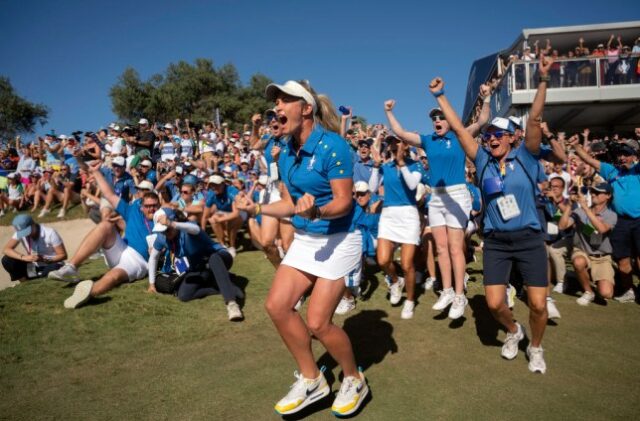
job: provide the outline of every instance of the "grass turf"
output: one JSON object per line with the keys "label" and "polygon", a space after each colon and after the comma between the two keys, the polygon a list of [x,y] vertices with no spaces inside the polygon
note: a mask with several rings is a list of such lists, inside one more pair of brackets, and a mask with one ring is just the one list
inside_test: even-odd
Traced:
{"label": "grass turf", "polygon": [[[273,404],[288,391],[295,365],[262,307],[274,271],[260,252],[240,252],[232,269],[241,285],[246,285],[245,322],[228,323],[224,306],[219,295],[185,304],[170,296],[146,294],[146,281],[123,286],[77,310],[65,310],[61,303],[73,291],[67,284],[44,280],[27,282],[0,294],[0,419],[206,419],[245,420],[280,419],[273,411]],[[349,332],[359,364],[365,369],[373,395],[358,417],[367,420],[460,419],[630,419],[639,413],[640,367],[636,354],[640,346],[640,306],[633,304],[577,306],[574,296],[556,296],[562,319],[549,323],[544,340],[547,375],[530,374],[523,350],[513,362],[500,359],[500,348],[504,334],[492,320],[484,303],[479,268],[475,263],[468,295],[470,303],[462,320],[452,321],[430,309],[436,298],[432,291],[420,297],[413,321],[400,320],[400,307],[390,307],[381,275],[368,275],[367,301],[359,301],[355,312],[335,319]],[[318,343],[314,342],[315,356],[328,367],[327,376],[334,392],[339,388],[339,369]],[[330,397],[306,409],[298,418],[331,419]],[[98,277],[106,269],[101,261],[92,261],[80,269],[83,277]],[[528,328],[526,305],[518,300],[515,315]]]}

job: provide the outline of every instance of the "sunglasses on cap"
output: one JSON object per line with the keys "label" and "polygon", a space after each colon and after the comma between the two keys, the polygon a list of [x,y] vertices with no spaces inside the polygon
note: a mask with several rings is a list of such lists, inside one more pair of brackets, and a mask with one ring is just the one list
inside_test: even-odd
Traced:
{"label": "sunglasses on cap", "polygon": [[437,114],[432,117],[431,118],[431,119],[433,122],[446,121],[446,120],[443,115],[442,115]]}
{"label": "sunglasses on cap", "polygon": [[486,141],[492,138],[490,137],[495,137],[496,139],[500,139],[505,135],[511,135],[511,133],[507,131],[503,130],[499,130],[497,131],[491,132],[487,132],[482,134],[482,138],[485,142]]}

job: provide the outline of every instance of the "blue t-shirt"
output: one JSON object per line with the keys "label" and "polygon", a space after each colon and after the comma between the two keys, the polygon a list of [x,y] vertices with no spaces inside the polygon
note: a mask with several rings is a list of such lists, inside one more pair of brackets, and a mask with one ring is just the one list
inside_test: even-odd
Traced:
{"label": "blue t-shirt", "polygon": [[135,183],[133,179],[130,174],[125,172],[122,177],[115,181],[115,176],[113,172],[110,168],[101,168],[100,171],[102,173],[106,180],[112,187],[116,195],[128,202],[131,200],[132,194],[136,191],[135,187]]}
{"label": "blue t-shirt", "polygon": [[631,218],[640,218],[640,164],[636,163],[629,169],[622,167],[616,167],[608,163],[601,162],[599,174],[612,186],[613,190],[612,206],[615,212],[619,215]]}
{"label": "blue t-shirt", "polygon": [[372,194],[368,205],[366,209],[355,203],[354,225],[356,229],[360,230],[362,237],[362,251],[364,255],[372,257],[376,256],[376,250],[374,240],[378,238],[378,227],[381,214],[379,213],[372,213],[369,211],[371,206],[375,203],[380,200],[380,197]]}
{"label": "blue t-shirt", "polygon": [[[384,197],[383,207],[398,206],[416,205],[416,189],[409,189],[399,168],[394,160],[381,165],[380,170],[380,176],[383,177]],[[421,164],[407,158],[405,163],[409,172],[420,172]]]}
{"label": "blue t-shirt", "polygon": [[74,174],[78,174],[79,170],[79,164],[76,157],[73,154],[73,148],[65,147],[63,149],[64,163],[69,166],[70,173]]}
{"label": "blue t-shirt", "polygon": [[363,181],[368,183],[372,172],[373,166],[373,160],[369,159],[367,162],[363,162],[361,158],[356,154],[353,172],[353,179],[354,183],[359,181]]}
{"label": "blue t-shirt", "polygon": [[219,196],[213,191],[210,190],[207,194],[206,203],[206,207],[210,207],[215,204],[218,211],[228,212],[232,212],[232,204],[239,191],[238,189],[232,186],[225,186],[224,190]]}
{"label": "blue t-shirt", "polygon": [[[295,204],[307,192],[315,197],[315,204],[320,208],[333,200],[333,194],[331,188],[330,181],[336,179],[351,179],[353,175],[353,166],[351,150],[346,140],[335,133],[327,131],[317,123],[305,143],[296,154],[294,147],[294,139],[290,140],[282,150],[279,159],[279,166],[280,176]],[[353,231],[352,221],[354,214],[354,205],[346,215],[332,220],[320,219],[312,220],[294,215],[291,221],[295,228],[314,234],[328,234]]]}
{"label": "blue t-shirt", "polygon": [[425,151],[429,161],[432,187],[442,187],[465,184],[465,161],[466,157],[458,139],[452,131],[448,131],[444,136],[439,136],[434,133],[430,135],[420,135],[421,141],[421,146]]}
{"label": "blue t-shirt", "polygon": [[[503,193],[498,193],[491,195],[484,194],[485,205],[484,224],[484,232],[494,231],[515,231],[528,228],[540,231],[542,228],[536,206],[535,198],[537,187],[534,183],[540,176],[536,173],[542,169],[538,164],[539,157],[532,155],[526,147],[512,149],[506,159],[506,174],[503,178],[500,174],[499,163],[486,149],[480,147],[475,158],[475,164],[478,177],[482,176],[482,180],[479,180],[480,189],[484,188],[484,180],[497,177],[501,178],[503,182]],[[497,204],[497,199],[507,194],[513,194],[520,210],[520,215],[505,221],[502,217]],[[525,168],[532,180],[528,178],[525,172]]]}
{"label": "blue t-shirt", "polygon": [[144,215],[140,206],[141,202],[137,200],[130,204],[121,197],[116,207],[116,211],[122,216],[126,223],[124,239],[126,243],[139,253],[145,260],[149,260],[149,254],[147,246],[146,237],[152,233],[154,222],[151,220],[147,220]]}
{"label": "blue t-shirt", "polygon": [[157,234],[153,244],[154,249],[160,251],[166,250],[165,260],[164,272],[170,271],[170,267],[167,263],[171,264],[171,259],[166,258],[167,256],[172,254],[175,258],[187,257],[191,268],[193,268],[207,259],[214,253],[225,249],[224,247],[210,238],[205,231],[200,230],[198,234],[192,235],[184,231],[179,230],[177,236],[170,241],[163,233]]}

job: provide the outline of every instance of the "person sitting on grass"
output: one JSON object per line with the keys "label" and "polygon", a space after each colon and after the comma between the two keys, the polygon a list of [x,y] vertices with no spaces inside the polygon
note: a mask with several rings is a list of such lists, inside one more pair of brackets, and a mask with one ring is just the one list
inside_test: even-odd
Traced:
{"label": "person sitting on grass", "polygon": [[209,191],[206,198],[202,226],[203,228],[207,221],[210,223],[217,239],[220,243],[225,244],[225,237],[229,245],[228,249],[231,256],[236,256],[236,250],[237,232],[242,226],[243,222],[243,218],[234,201],[239,192],[237,188],[227,185],[223,177],[219,175],[213,175],[208,179]]}
{"label": "person sitting on grass", "polygon": [[8,191],[6,192],[0,192],[0,216],[3,216],[7,210],[12,209],[14,212],[24,208],[26,199],[25,197],[23,184],[21,182],[19,173],[13,172],[7,175],[8,183],[7,187]]}
{"label": "person sitting on grass", "polygon": [[558,224],[561,230],[575,225],[577,229],[573,239],[574,249],[571,259],[579,282],[584,291],[583,295],[576,300],[578,304],[585,306],[594,301],[595,294],[591,285],[592,280],[596,283],[598,292],[605,300],[613,298],[614,286],[614,270],[612,262],[612,248],[610,240],[610,234],[618,219],[616,213],[609,209],[608,204],[611,198],[612,188],[608,183],[601,183],[591,188],[592,207],[588,206],[586,198],[578,189],[577,195],[571,195],[571,201],[581,206],[573,212],[571,204],[562,206],[562,216]]}
{"label": "person sitting on grass", "polygon": [[112,219],[106,219],[100,222],[83,240],[75,255],[61,269],[49,273],[49,278],[62,280],[69,278],[77,279],[78,267],[95,252],[102,248],[107,263],[110,269],[98,281],[86,280],[78,283],[73,294],[64,302],[64,307],[72,309],[76,308],[87,302],[90,298],[103,294],[125,282],[131,282],[147,277],[147,263],[149,256],[146,240],[146,236],[152,233],[153,225],[153,215],[160,205],[159,197],[154,192],[149,192],[144,195],[141,201],[130,204],[124,199],[117,195],[100,171],[100,162],[88,167],[89,173],[94,177],[104,199],[110,203],[125,221],[126,225],[124,240],[120,235]]}
{"label": "person sitting on grass", "polygon": [[[62,239],[56,230],[34,222],[33,218],[27,214],[19,214],[12,220],[12,225],[16,231],[6,244],[3,250],[2,265],[9,274],[12,281],[21,281],[46,276],[50,271],[60,268],[67,257],[67,253]],[[26,253],[21,253],[16,249],[20,243],[23,247]]]}
{"label": "person sitting on grass", "polygon": [[160,257],[164,254],[164,264],[161,272],[169,273],[174,271],[184,277],[176,291],[177,298],[184,302],[220,293],[223,297],[230,321],[242,321],[244,317],[236,300],[244,297],[242,290],[232,283],[228,271],[232,265],[233,258],[226,248],[209,238],[206,232],[195,222],[188,221],[181,211],[170,208],[162,208],[155,212],[153,219],[154,223],[153,234],[147,240],[150,245],[150,256],[148,261],[149,271],[149,292],[158,292],[155,286],[157,265]]}

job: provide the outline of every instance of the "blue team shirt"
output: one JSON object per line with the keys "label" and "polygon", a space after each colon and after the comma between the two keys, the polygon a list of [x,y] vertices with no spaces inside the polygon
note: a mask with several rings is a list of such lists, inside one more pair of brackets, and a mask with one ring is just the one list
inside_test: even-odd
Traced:
{"label": "blue team shirt", "polygon": [[116,211],[122,216],[126,223],[124,239],[126,243],[139,253],[145,260],[149,260],[149,254],[147,246],[146,237],[152,233],[154,222],[145,218],[140,205],[142,203],[137,200],[130,204],[125,200],[121,198],[116,207]]}
{"label": "blue team shirt", "polygon": [[219,196],[213,191],[210,190],[207,195],[206,202],[206,207],[210,207],[215,204],[218,211],[228,212],[232,212],[232,204],[239,191],[238,189],[232,186],[226,186],[223,192]]}
{"label": "blue team shirt", "polygon": [[[333,197],[330,181],[336,179],[351,179],[353,175],[353,164],[351,150],[346,140],[335,133],[327,131],[321,126],[316,124],[307,140],[297,154],[294,148],[294,140],[291,138],[280,154],[279,163],[280,178],[285,184],[294,203],[306,193],[313,195],[317,206],[321,207],[332,201]],[[330,220],[320,219],[312,220],[294,215],[291,221],[295,228],[314,234],[331,234],[341,232],[352,232],[355,228],[352,223],[354,214],[354,205],[346,215],[339,218]]]}
{"label": "blue team shirt", "polygon": [[[416,205],[416,189],[412,190],[407,186],[399,167],[397,167],[395,160],[380,165],[380,176],[383,177],[384,197],[383,207],[398,206]],[[405,163],[409,172],[419,172],[422,165],[410,159],[406,159]]]}
{"label": "blue team shirt", "polygon": [[[176,258],[187,258],[191,267],[193,267],[209,258],[212,254],[226,249],[224,247],[210,238],[205,231],[200,230],[198,234],[192,235],[184,231],[179,230],[177,235],[174,239],[170,240],[162,233],[157,235],[152,246],[156,250],[161,251],[165,250],[167,254],[172,254]],[[165,255],[165,265],[162,271],[167,272],[171,271],[170,267],[171,259],[167,259]]]}
{"label": "blue team shirt", "polygon": [[381,214],[369,212],[369,208],[375,203],[380,200],[379,196],[372,194],[367,209],[363,208],[359,205],[355,203],[354,223],[355,227],[361,232],[362,238],[362,251],[363,255],[373,257],[376,255],[376,250],[374,240],[378,238],[378,227]]}
{"label": "blue team shirt", "polygon": [[[503,180],[503,194],[498,193],[490,196],[485,195],[484,233],[495,230],[507,232],[530,228],[538,231],[542,230],[534,196],[537,190],[537,186],[532,184],[525,172],[525,167],[534,183],[540,176],[536,173],[542,170],[538,162],[539,156],[533,156],[525,146],[511,150],[506,160],[506,174]],[[483,179],[478,181],[481,189],[485,180],[494,177],[500,177],[499,163],[486,149],[479,147],[475,161],[477,175]],[[497,199],[503,195],[513,194],[520,210],[520,215],[507,221],[503,220],[497,204]],[[516,156],[522,164],[518,163]]]}
{"label": "blue team shirt", "polygon": [[373,161],[374,160],[370,159],[366,162],[362,162],[364,161],[355,153],[354,160],[353,179],[354,183],[361,181],[368,182],[370,178],[372,172],[373,166]]}
{"label": "blue team shirt", "polygon": [[110,168],[101,168],[100,170],[106,180],[112,187],[116,195],[128,202],[131,200],[132,194],[136,191],[135,187],[135,183],[132,177],[129,173],[125,172],[124,171],[123,176],[116,181],[113,180],[115,176],[113,172]]}
{"label": "blue team shirt", "polygon": [[429,161],[431,185],[433,187],[442,187],[465,184],[465,161],[466,157],[458,139],[452,131],[448,131],[444,136],[439,136],[434,133],[430,135],[420,135],[421,141],[421,146],[425,151]]}
{"label": "blue team shirt", "polygon": [[601,162],[599,174],[612,186],[613,190],[612,206],[615,212],[619,215],[631,218],[640,218],[640,180],[640,164],[636,163],[629,169],[621,167],[616,167],[608,163]]}
{"label": "blue team shirt", "polygon": [[466,184],[472,198],[472,210],[478,212],[480,212],[481,208],[481,195],[480,191],[477,186],[476,186],[472,183],[467,182]]}

